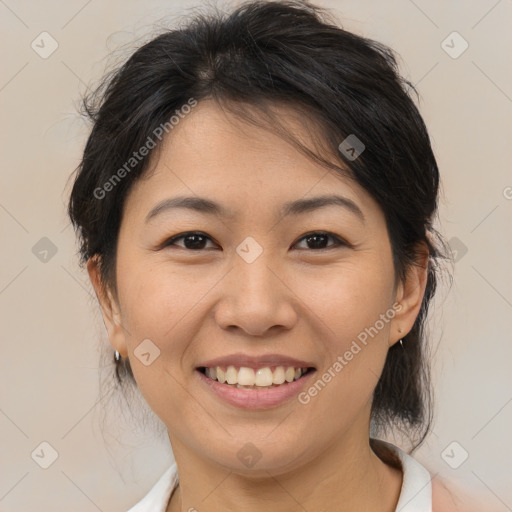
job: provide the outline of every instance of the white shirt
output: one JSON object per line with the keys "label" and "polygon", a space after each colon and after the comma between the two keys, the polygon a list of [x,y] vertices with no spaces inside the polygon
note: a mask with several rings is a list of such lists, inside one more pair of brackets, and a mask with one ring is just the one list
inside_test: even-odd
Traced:
{"label": "white shirt", "polygon": [[[431,476],[428,470],[412,457],[395,445],[379,440],[397,454],[402,466],[403,480],[399,499],[395,512],[432,512],[432,493]],[[165,512],[171,495],[178,483],[177,467],[175,462],[160,478],[144,498],[126,512]]]}

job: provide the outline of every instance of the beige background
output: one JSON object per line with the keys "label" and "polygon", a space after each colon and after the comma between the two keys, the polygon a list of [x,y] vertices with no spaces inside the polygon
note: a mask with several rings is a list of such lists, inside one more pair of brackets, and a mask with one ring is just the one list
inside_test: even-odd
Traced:
{"label": "beige background", "polygon": [[[89,129],[75,112],[79,97],[117,59],[126,58],[136,41],[151,34],[154,23],[165,16],[171,21],[201,2],[149,1],[0,1],[2,58],[0,92],[2,156],[0,203],[2,262],[0,269],[1,354],[0,361],[0,511],[124,511],[144,495],[173,459],[167,442],[138,431],[113,408],[103,436],[100,425],[104,405],[98,383],[99,346],[107,341],[86,273],[78,269],[73,232],[65,214],[69,176],[78,163]],[[345,27],[390,45],[401,55],[403,72],[417,86],[421,96],[420,107],[429,129],[442,175],[440,229],[458,252],[454,286],[439,295],[431,325],[433,347],[437,347],[434,370],[438,412],[431,436],[415,456],[431,470],[482,495],[491,510],[512,511],[512,443],[510,435],[512,420],[512,321],[512,172],[512,69],[510,65],[512,41],[512,0],[449,1],[397,0],[387,2],[331,0],[318,3],[332,8]],[[45,30],[59,43],[56,51],[44,60],[30,45]],[[448,55],[440,44],[456,30],[470,46],[457,59]],[[53,465],[43,470],[30,455],[41,452],[41,442],[48,442],[59,454]],[[32,251],[43,236],[51,240],[58,251],[44,263]],[[464,449],[470,456],[456,470],[448,465],[461,460]],[[452,37],[453,53],[463,42]],[[117,56],[110,53],[124,45],[129,45]],[[51,449],[43,446],[47,458]]]}

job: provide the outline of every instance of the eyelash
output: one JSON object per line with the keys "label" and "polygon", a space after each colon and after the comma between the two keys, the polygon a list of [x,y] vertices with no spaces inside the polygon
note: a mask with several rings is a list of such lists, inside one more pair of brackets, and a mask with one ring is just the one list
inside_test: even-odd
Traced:
{"label": "eyelash", "polygon": [[[309,249],[310,251],[319,252],[328,250],[343,246],[350,247],[350,244],[338,236],[332,233],[324,231],[313,231],[302,236],[297,243],[315,235],[326,236],[335,240],[335,244],[330,246],[318,249]],[[202,232],[191,231],[180,234],[170,238],[160,245],[160,248],[168,247],[174,245],[176,241],[191,235],[199,235],[213,241],[209,236]],[[189,249],[185,247],[176,246],[191,252],[201,252],[206,249]]]}

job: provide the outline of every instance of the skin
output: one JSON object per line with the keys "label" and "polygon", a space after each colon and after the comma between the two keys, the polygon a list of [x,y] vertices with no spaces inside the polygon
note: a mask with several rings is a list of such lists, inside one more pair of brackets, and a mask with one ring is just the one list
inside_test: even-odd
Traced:
{"label": "skin", "polygon": [[[363,188],[314,162],[265,129],[246,124],[220,109],[214,102],[200,102],[167,136],[151,175],[135,184],[126,199],[119,235],[116,267],[117,295],[101,286],[96,258],[87,263],[90,278],[100,302],[111,346],[130,360],[138,386],[148,403],[166,426],[181,479],[166,512],[186,511],[193,507],[202,511],[260,511],[262,504],[272,503],[272,509],[283,511],[395,511],[403,474],[380,460],[368,446],[372,394],[384,366],[387,350],[411,329],[419,311],[426,284],[426,254],[409,271],[405,282],[395,282],[390,243],[382,210]],[[306,406],[295,399],[269,410],[246,411],[223,402],[201,384],[195,368],[206,360],[241,351],[253,355],[276,352],[312,362],[319,376],[348,350],[353,340],[399,301],[402,309]],[[179,195],[208,197],[233,211],[234,217],[225,219],[183,209],[166,211],[145,224],[145,216],[161,200]],[[275,210],[284,202],[336,193],[357,203],[364,216],[364,222],[349,210],[334,205],[293,217],[276,217]],[[177,240],[173,246],[160,247],[165,240],[188,231],[200,231],[208,236],[199,250],[186,248],[184,239]],[[236,253],[237,246],[250,235],[264,250],[250,265]],[[160,349],[160,356],[146,367],[133,353],[144,339],[149,339]],[[236,454],[248,442],[255,444],[262,457],[252,468],[245,467]],[[318,230],[332,233],[351,244],[338,246],[332,238],[323,239],[323,251],[303,237]],[[282,106],[280,119],[306,141],[308,131]]]}

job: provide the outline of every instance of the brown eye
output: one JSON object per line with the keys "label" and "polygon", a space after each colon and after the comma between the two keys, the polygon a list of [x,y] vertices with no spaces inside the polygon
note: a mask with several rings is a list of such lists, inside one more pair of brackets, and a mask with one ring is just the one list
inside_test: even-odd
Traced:
{"label": "brown eye", "polygon": [[[161,248],[169,247],[173,246],[178,247],[192,251],[200,251],[206,249],[207,242],[212,240],[209,236],[201,232],[187,232],[173,237],[164,242],[161,246]],[[305,241],[307,245],[306,249],[316,250],[315,251],[335,248],[341,246],[346,246],[350,245],[339,237],[331,233],[318,231],[320,232],[312,232],[302,237],[298,242]],[[329,239],[334,240],[334,244],[328,245]],[[183,245],[179,245],[175,242],[183,240]]]}
{"label": "brown eye", "polygon": [[[299,240],[305,240],[311,249],[317,250],[328,249],[340,246],[347,245],[344,241],[335,235],[331,233],[325,232],[313,232],[304,236]],[[328,239],[332,239],[336,242],[332,245],[326,246]]]}
{"label": "brown eye", "polygon": [[197,251],[204,249],[207,241],[212,239],[210,237],[200,232],[189,232],[171,238],[164,243],[162,247],[168,247],[174,245],[176,245],[176,241],[183,239],[183,246],[177,246],[187,249]]}

